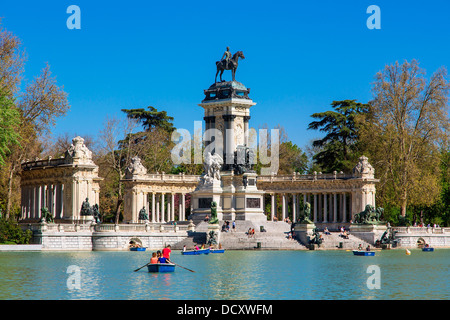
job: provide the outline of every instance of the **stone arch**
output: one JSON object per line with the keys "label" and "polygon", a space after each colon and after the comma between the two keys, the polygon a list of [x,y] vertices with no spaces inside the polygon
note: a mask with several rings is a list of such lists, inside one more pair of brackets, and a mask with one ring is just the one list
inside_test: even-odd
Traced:
{"label": "stone arch", "polygon": [[424,238],[420,237],[419,237],[416,242],[417,246],[420,248],[422,248],[425,244],[426,242]]}
{"label": "stone arch", "polygon": [[133,237],[129,239],[128,244],[130,248],[133,247],[137,247],[135,246],[142,247],[143,247],[142,240],[137,237]]}

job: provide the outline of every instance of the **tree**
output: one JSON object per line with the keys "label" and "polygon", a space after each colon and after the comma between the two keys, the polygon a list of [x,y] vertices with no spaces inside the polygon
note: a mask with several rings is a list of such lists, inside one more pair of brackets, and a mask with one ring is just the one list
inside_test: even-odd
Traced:
{"label": "tree", "polygon": [[151,131],[156,128],[163,129],[169,132],[171,132],[176,129],[173,126],[172,122],[175,118],[168,116],[166,111],[159,111],[155,108],[149,105],[147,112],[144,108],[132,109],[122,109],[121,111],[125,112],[128,118],[137,120],[141,122],[143,126],[145,131]]}
{"label": "tree", "polygon": [[[20,141],[20,144],[15,143],[14,148],[8,147],[10,149],[7,158],[3,158],[4,164],[8,169],[6,174],[1,176],[2,180],[0,186],[6,185],[6,190],[2,190],[2,198],[6,200],[6,218],[9,218],[12,206],[20,200],[20,193],[15,191],[19,181],[17,173],[22,161],[39,156],[41,150],[39,135],[50,132],[50,128],[54,125],[57,118],[64,115],[69,107],[67,96],[62,87],[57,87],[55,77],[51,76],[50,68],[48,64],[34,80],[25,84],[25,89],[20,92],[20,88],[26,55],[19,39],[0,25],[0,95],[4,96],[14,104],[14,108],[8,108],[11,122],[19,120],[19,125],[14,126],[16,137],[10,142]],[[12,111],[16,108],[17,112]]]}
{"label": "tree", "polygon": [[311,117],[320,120],[311,122],[308,127],[309,130],[319,130],[327,134],[322,139],[314,140],[312,144],[313,148],[319,148],[320,151],[312,157],[315,162],[323,171],[328,172],[339,171],[350,172],[359,156],[359,126],[358,117],[364,116],[368,110],[368,105],[360,103],[355,100],[345,100],[341,101],[333,101],[331,105],[334,110],[311,114]]}
{"label": "tree", "polygon": [[21,46],[21,42],[19,38],[4,28],[0,25],[0,92],[5,95],[11,98],[17,93],[24,69],[25,53]]}
{"label": "tree", "polygon": [[11,150],[9,149],[14,145],[19,144],[20,137],[17,131],[20,124],[20,115],[19,111],[15,107],[13,101],[5,95],[0,94],[0,167],[5,165],[5,159],[9,154]]}
{"label": "tree", "polygon": [[[101,185],[101,191],[100,196],[105,200],[105,194],[109,193],[110,201],[112,196],[116,198],[114,211],[115,223],[119,223],[121,208],[123,201],[123,191],[122,180],[125,176],[126,169],[130,163],[133,156],[139,153],[138,145],[133,143],[134,139],[127,139],[133,132],[138,125],[137,121],[132,119],[128,119],[124,122],[117,118],[111,118],[107,117],[104,123],[104,127],[100,132],[99,139],[103,142],[100,148],[99,165],[104,181]],[[106,213],[104,205],[102,205],[101,211]],[[122,136],[126,139],[119,140]]]}
{"label": "tree", "polygon": [[122,109],[122,111],[126,113],[129,119],[134,119],[142,125],[144,130],[131,134],[124,139],[123,143],[128,143],[126,139],[132,139],[131,144],[141,145],[140,149],[143,150],[139,155],[147,169],[151,172],[169,172],[172,170],[173,164],[171,160],[171,151],[175,144],[171,140],[171,134],[175,129],[172,122],[174,118],[170,116],[168,116],[166,111],[159,111],[150,105],[147,112],[144,108],[132,109]]}
{"label": "tree", "polygon": [[362,134],[362,139],[369,152],[369,156],[377,174],[381,181],[378,187],[377,195],[383,203],[388,203],[401,207],[401,216],[406,216],[408,204],[417,205],[430,205],[436,201],[440,192],[439,180],[441,171],[440,164],[440,150],[448,140],[449,119],[447,114],[449,85],[446,69],[442,67],[435,72],[428,81],[425,77],[425,70],[420,68],[417,60],[401,64],[397,63],[387,66],[375,75],[375,82],[372,89],[375,98],[370,103],[370,113]]}
{"label": "tree", "polygon": [[278,174],[291,174],[294,172],[302,174],[306,174],[308,161],[306,154],[295,144],[290,141],[285,141],[280,144],[280,148],[279,152],[280,156],[279,169]]}

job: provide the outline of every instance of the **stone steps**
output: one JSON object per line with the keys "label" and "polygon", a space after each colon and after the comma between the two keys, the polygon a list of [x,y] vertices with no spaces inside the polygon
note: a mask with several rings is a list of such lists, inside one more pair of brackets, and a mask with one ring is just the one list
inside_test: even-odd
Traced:
{"label": "stone steps", "polygon": [[331,232],[331,235],[326,235],[322,233],[320,233],[322,236],[324,240],[321,246],[322,249],[335,249],[339,247],[339,243],[343,243],[343,249],[357,249],[360,243],[364,249],[365,248],[370,244],[365,241],[358,238],[350,234],[349,235],[349,239],[345,239],[339,236],[341,232]]}

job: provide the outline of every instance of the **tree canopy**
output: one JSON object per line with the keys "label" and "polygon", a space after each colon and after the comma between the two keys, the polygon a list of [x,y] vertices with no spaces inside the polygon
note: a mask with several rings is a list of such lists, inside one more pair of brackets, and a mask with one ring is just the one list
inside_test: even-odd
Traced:
{"label": "tree canopy", "polygon": [[358,117],[360,117],[368,112],[368,105],[360,103],[355,100],[345,100],[341,101],[334,101],[330,104],[334,110],[311,114],[311,117],[320,120],[311,122],[308,126],[308,130],[318,130],[327,134],[323,138],[313,141],[313,147],[317,147],[320,151],[313,156],[313,160],[325,172],[341,171],[348,172],[352,169],[359,154],[359,124]]}

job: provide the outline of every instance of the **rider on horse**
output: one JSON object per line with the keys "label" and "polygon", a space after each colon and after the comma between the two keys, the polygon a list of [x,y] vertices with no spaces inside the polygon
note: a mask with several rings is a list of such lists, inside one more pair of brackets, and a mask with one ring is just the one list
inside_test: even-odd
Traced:
{"label": "rider on horse", "polygon": [[221,59],[222,61],[224,58],[225,62],[225,68],[228,69],[228,65],[231,58],[231,55],[230,48],[227,46],[226,50],[223,55]]}

